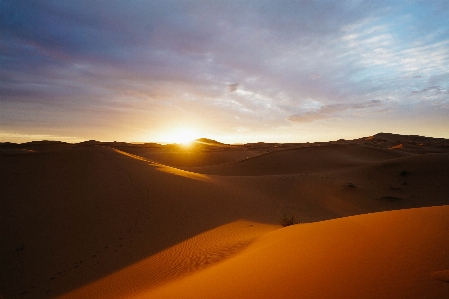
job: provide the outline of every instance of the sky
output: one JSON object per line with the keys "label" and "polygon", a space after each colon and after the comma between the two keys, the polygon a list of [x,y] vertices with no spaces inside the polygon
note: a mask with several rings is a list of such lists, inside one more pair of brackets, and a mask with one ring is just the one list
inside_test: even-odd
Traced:
{"label": "sky", "polygon": [[25,142],[33,140],[58,140],[69,142],[88,140],[140,142],[176,142],[181,139],[206,137],[226,143],[267,142],[309,142],[360,138],[381,132],[449,138],[449,1],[281,1],[249,1],[94,0],[0,0],[0,142]]}

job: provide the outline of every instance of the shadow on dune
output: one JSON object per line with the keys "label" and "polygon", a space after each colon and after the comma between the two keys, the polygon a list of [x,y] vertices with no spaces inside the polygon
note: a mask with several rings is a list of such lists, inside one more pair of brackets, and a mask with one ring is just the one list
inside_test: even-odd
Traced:
{"label": "shadow on dune", "polygon": [[[218,185],[192,179],[166,172],[158,171],[159,167],[119,154],[108,148],[96,147],[86,147],[54,152],[3,156],[1,166],[2,197],[1,204],[1,252],[2,258],[1,291],[5,298],[13,298],[23,293],[24,298],[50,298],[89,283],[208,230],[245,217],[250,203],[240,201]],[[256,210],[250,218],[258,219]]]}
{"label": "shadow on dune", "polygon": [[412,155],[406,152],[401,152],[361,145],[351,144],[337,144],[333,145],[329,145],[294,148],[270,152],[243,160],[226,164],[203,167],[198,167],[182,168],[206,174],[250,176],[285,174],[306,174],[362,165],[368,162],[381,161],[403,157]]}
{"label": "shadow on dune", "polygon": [[449,187],[447,174],[449,155],[444,153],[419,155],[365,145],[338,144],[279,150],[236,162],[219,165],[179,169],[157,163],[142,157],[120,153],[110,148],[94,146],[72,148],[49,152],[6,155],[1,156],[1,269],[1,293],[6,298],[14,298],[21,294],[22,298],[50,298],[69,292],[165,251],[187,240],[240,219],[261,223],[278,224],[280,212],[293,212],[301,222],[312,222],[365,213],[424,206],[449,204]]}
{"label": "shadow on dune", "polygon": [[235,255],[246,248],[259,237],[279,228],[275,225],[270,225],[242,220],[238,220],[210,230],[183,241],[116,272],[90,284],[82,287],[61,297],[61,299],[80,298],[126,298],[146,292],[178,279],[212,266]]}

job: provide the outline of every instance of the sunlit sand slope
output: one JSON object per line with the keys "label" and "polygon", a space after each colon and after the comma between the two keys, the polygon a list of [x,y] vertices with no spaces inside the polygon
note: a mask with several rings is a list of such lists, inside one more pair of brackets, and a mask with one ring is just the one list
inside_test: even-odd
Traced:
{"label": "sunlit sand slope", "polygon": [[362,215],[309,224],[298,225],[285,228],[266,235],[254,243],[239,255],[224,262],[135,298],[381,298],[449,298],[449,283],[444,281],[449,267],[449,239],[447,233],[449,226],[449,206],[436,207],[413,209]]}
{"label": "sunlit sand slope", "polygon": [[277,225],[269,225],[240,220],[211,230],[191,238],[147,258],[135,264],[61,297],[61,299],[80,298],[92,299],[97,298],[125,298],[145,292],[165,283],[175,280],[220,262],[240,252],[259,237],[279,228]]}

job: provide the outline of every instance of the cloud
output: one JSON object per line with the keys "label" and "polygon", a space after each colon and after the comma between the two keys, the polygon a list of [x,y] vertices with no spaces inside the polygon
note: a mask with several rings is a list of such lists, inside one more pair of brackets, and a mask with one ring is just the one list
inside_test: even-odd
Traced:
{"label": "cloud", "polygon": [[449,90],[444,90],[442,87],[438,86],[430,86],[432,87],[425,88],[421,90],[416,90],[411,92],[412,95],[425,94],[432,95],[436,95],[449,94]]}
{"label": "cloud", "polygon": [[[40,1],[0,1],[0,98],[2,126],[21,127],[33,122],[43,128],[59,127],[64,128],[84,123],[89,111],[108,122],[118,125],[117,120],[139,119],[143,113],[160,122],[175,112],[166,112],[172,108],[198,119],[220,114],[222,119],[233,121],[235,127],[257,128],[269,124],[285,125],[285,115],[291,115],[287,120],[301,122],[343,116],[353,110],[362,111],[377,108],[372,101],[388,98],[407,104],[429,94],[435,102],[447,97],[449,70],[449,28],[446,1],[419,2],[361,1],[235,1],[122,1],[118,0]],[[311,98],[321,104],[317,107],[305,107]],[[48,120],[49,113],[35,113],[36,109],[50,112],[55,116]],[[73,124],[62,124],[68,118]],[[439,90],[428,87],[439,86]]]}
{"label": "cloud", "polygon": [[229,92],[233,92],[237,91],[239,85],[238,83],[234,83],[229,85],[228,86]]}
{"label": "cloud", "polygon": [[309,79],[314,80],[320,79],[321,77],[321,75],[317,74],[313,74],[309,76]]}
{"label": "cloud", "polygon": [[287,120],[300,123],[317,121],[318,120],[334,118],[352,110],[361,110],[376,107],[382,106],[383,102],[380,100],[373,100],[369,101],[356,103],[348,103],[330,104],[322,106],[315,110],[311,111],[307,111],[289,116],[288,115]]}

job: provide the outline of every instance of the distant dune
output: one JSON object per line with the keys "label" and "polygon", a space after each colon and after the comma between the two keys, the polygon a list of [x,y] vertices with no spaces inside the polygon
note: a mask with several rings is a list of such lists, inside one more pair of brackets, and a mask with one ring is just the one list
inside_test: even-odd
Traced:
{"label": "distant dune", "polygon": [[[0,143],[0,234],[0,295],[4,298],[338,298],[449,298],[449,258],[447,254],[449,219],[449,141],[445,139],[381,133],[353,140],[300,144],[257,143],[240,145],[230,145],[207,139],[199,139],[191,146],[89,141],[77,144],[44,141],[21,144]],[[291,217],[296,225],[283,228],[280,224],[283,217]]]}

